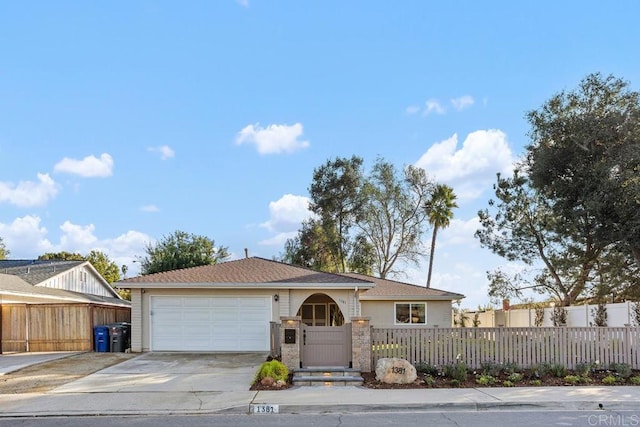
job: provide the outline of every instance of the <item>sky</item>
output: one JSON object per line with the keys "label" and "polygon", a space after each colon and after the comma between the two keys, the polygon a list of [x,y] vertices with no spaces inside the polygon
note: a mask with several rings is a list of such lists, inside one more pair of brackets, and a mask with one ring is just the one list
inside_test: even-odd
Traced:
{"label": "sky", "polygon": [[[410,1],[292,1],[264,0],[59,2],[0,2],[0,235],[13,259],[33,259],[44,253],[104,251],[116,264],[129,266],[129,277],[140,271],[135,260],[146,255],[145,247],[178,230],[208,237],[231,251],[231,259],[242,258],[246,247],[250,255],[271,258],[283,254],[284,241],[294,235],[308,214],[308,198],[313,169],[336,157],[362,156],[367,171],[379,157],[400,168],[410,164],[422,167],[433,180],[453,186],[459,206],[449,228],[439,232],[431,286],[467,295],[461,307],[475,308],[488,305],[486,272],[495,268],[520,269],[482,248],[473,236],[478,227],[477,210],[486,208],[497,172],[509,173],[529,142],[526,115],[559,91],[573,89],[589,73],[611,74],[629,81],[635,91],[640,86],[640,3],[636,1]],[[420,266],[406,266],[402,281],[425,285],[428,261],[426,256]]]}

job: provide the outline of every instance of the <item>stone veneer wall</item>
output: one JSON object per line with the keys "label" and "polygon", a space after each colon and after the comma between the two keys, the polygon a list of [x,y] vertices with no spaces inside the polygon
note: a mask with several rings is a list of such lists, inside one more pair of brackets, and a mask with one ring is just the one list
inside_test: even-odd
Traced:
{"label": "stone veneer wall", "polygon": [[351,317],[352,329],[352,360],[353,368],[358,369],[362,372],[372,372],[372,355],[370,318],[366,317]]}
{"label": "stone veneer wall", "polygon": [[[301,347],[301,318],[296,316],[295,317],[283,316],[281,319],[280,335],[281,353],[281,360],[290,370],[299,369],[301,361],[301,353],[300,355]],[[296,329],[296,339],[294,344],[289,344],[285,343],[285,329]]]}

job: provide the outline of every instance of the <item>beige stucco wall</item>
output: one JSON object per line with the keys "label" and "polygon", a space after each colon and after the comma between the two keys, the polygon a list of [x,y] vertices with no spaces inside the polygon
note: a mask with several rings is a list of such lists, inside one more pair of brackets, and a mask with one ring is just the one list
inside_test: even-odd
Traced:
{"label": "beige stucco wall", "polygon": [[334,300],[340,309],[347,323],[351,317],[356,315],[353,311],[353,304],[350,303],[354,296],[354,290],[289,290],[289,300],[288,313],[284,316],[295,316],[300,308],[307,298],[314,294],[325,294]]}
{"label": "beige stucco wall", "polygon": [[[269,296],[272,302],[271,313],[271,321],[279,322],[281,316],[295,316],[302,303],[310,296],[317,293],[323,293],[331,297],[338,305],[346,320],[355,315],[353,302],[354,296],[354,290],[314,290],[304,289],[298,290],[280,289],[186,289],[175,289],[132,289],[131,300],[132,307],[131,318],[132,327],[131,336],[132,352],[150,351],[150,313],[149,309],[152,296],[199,296],[208,297],[212,296],[229,297]],[[274,295],[278,295],[278,301],[275,301]]]}
{"label": "beige stucco wall", "polygon": [[[371,326],[376,327],[407,326],[411,327],[413,325],[396,325],[394,315],[395,312],[394,307],[395,301],[381,301],[361,300],[362,316],[371,318]],[[412,303],[421,302],[426,303],[426,309],[427,327],[439,326],[440,327],[450,327],[452,322],[451,313],[451,301],[411,301]],[[425,325],[414,325],[418,327]],[[406,301],[396,301],[400,303]]]}

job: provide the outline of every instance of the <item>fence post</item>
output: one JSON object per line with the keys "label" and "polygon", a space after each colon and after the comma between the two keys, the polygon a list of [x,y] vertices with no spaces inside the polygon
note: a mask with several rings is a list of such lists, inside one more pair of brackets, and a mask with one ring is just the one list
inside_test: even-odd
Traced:
{"label": "fence post", "polygon": [[625,363],[629,364],[633,369],[637,369],[637,367],[632,359],[632,355],[631,334],[631,324],[626,324],[624,329],[625,331],[624,337],[625,357]]}
{"label": "fence post", "polygon": [[358,369],[363,372],[372,372],[372,347],[371,336],[370,317],[351,317],[352,333],[351,339],[352,341],[352,364],[353,368]]}
{"label": "fence post", "polygon": [[[302,339],[301,328],[301,317],[295,316],[283,316],[281,319],[280,338],[281,354],[281,361],[291,370],[299,369],[302,363],[301,356]],[[295,342],[288,342],[289,340],[285,338],[287,330],[294,330],[293,341]]]}

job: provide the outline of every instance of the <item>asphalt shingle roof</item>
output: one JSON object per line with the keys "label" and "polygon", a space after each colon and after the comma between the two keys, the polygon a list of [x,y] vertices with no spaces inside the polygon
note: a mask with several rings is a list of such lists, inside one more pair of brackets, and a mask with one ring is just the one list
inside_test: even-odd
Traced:
{"label": "asphalt shingle roof", "polygon": [[369,297],[390,297],[390,298],[419,296],[430,297],[437,297],[441,299],[459,299],[464,298],[464,295],[433,288],[405,283],[387,279],[383,279],[356,273],[343,273],[343,275],[373,282],[375,287],[367,290],[362,293],[361,298],[365,299]]}
{"label": "asphalt shingle roof", "polygon": [[116,287],[127,288],[127,284],[170,284],[174,283],[223,284],[297,283],[310,284],[349,284],[360,287],[363,291],[362,297],[392,298],[413,297],[431,297],[437,299],[464,299],[464,295],[456,293],[384,279],[356,273],[342,273],[338,274],[322,272],[258,257],[252,257],[217,264],[163,272],[129,278],[116,283]]}
{"label": "asphalt shingle roof", "polygon": [[117,286],[126,288],[126,283],[272,283],[341,284],[349,283],[366,286],[372,284],[368,280],[336,274],[321,272],[280,262],[257,257],[252,257],[210,265],[175,270],[134,277],[117,282]]}
{"label": "asphalt shingle roof", "polygon": [[32,285],[17,275],[0,273],[0,294],[17,295],[58,299],[62,301],[68,301],[88,303],[104,303],[112,305],[125,306],[129,306],[130,303],[121,299],[74,292],[61,289],[56,289]]}
{"label": "asphalt shingle roof", "polygon": [[44,282],[50,278],[84,263],[86,261],[70,261],[30,260],[0,260],[0,273],[15,275],[32,285]]}

